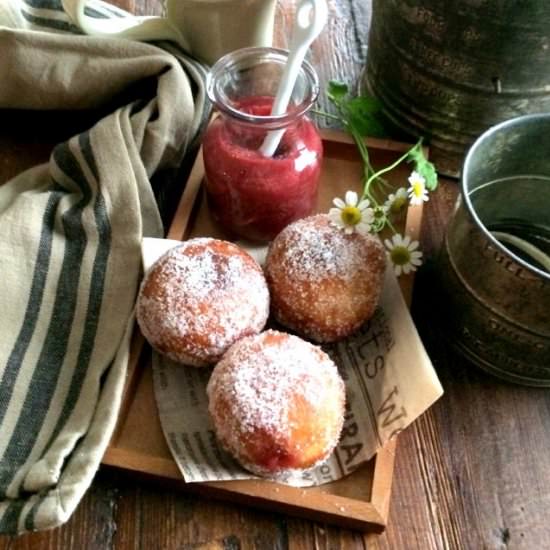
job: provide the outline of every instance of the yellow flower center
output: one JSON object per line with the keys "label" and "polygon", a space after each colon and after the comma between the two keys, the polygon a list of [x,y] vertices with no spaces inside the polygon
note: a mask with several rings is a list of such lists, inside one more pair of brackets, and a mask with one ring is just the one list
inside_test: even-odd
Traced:
{"label": "yellow flower center", "polygon": [[404,206],[406,202],[406,197],[400,196],[394,199],[390,207],[390,211],[393,213],[396,213],[400,211]]}
{"label": "yellow flower center", "polygon": [[390,252],[390,256],[393,264],[401,266],[405,265],[410,262],[411,258],[410,252],[407,247],[403,246],[395,246]]}
{"label": "yellow flower center", "polygon": [[418,181],[412,184],[412,190],[414,195],[419,198],[423,196],[424,189],[424,185],[422,182]]}
{"label": "yellow flower center", "polygon": [[357,207],[353,206],[347,206],[342,209],[341,218],[344,224],[348,226],[355,226],[360,222],[362,218],[361,211]]}

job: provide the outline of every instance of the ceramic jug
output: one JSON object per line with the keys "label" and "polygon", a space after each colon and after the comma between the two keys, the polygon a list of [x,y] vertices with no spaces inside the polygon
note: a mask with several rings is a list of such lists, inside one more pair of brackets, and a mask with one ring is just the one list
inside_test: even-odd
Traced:
{"label": "ceramic jug", "polygon": [[125,38],[142,41],[169,40],[174,41],[187,52],[211,65],[226,53],[249,46],[272,46],[274,16],[276,0],[166,0],[166,17],[152,16],[102,19],[89,16],[85,12],[87,0],[62,0],[64,9],[74,23],[87,34]]}

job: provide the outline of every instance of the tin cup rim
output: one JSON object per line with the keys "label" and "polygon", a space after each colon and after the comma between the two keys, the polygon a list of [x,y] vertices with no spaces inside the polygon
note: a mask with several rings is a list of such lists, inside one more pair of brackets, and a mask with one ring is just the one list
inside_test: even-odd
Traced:
{"label": "tin cup rim", "polygon": [[532,113],[534,114],[523,115],[509,119],[494,125],[489,128],[478,137],[469,149],[464,159],[461,177],[461,195],[467,210],[476,225],[482,232],[487,239],[500,251],[529,271],[544,279],[550,283],[550,273],[536,267],[523,259],[501,243],[492,235],[478,215],[475,209],[469,194],[468,183],[471,164],[472,160],[481,144],[493,135],[503,130],[517,125],[521,125],[532,120],[544,118],[550,122],[550,113]]}

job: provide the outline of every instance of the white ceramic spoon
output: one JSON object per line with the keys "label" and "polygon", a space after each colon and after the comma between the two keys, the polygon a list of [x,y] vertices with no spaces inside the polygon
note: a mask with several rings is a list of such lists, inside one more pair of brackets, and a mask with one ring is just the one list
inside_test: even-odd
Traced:
{"label": "white ceramic spoon", "polygon": [[[326,23],[328,15],[328,8],[325,0],[302,0],[297,8],[293,31],[288,58],[271,111],[272,116],[285,114],[301,66],[310,45],[319,34]],[[261,154],[266,157],[272,157],[276,150],[284,133],[284,129],[270,131],[266,136],[260,148]]]}

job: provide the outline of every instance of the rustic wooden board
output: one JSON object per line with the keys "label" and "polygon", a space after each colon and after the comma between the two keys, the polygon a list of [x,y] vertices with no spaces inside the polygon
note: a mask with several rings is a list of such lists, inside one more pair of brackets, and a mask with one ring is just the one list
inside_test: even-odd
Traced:
{"label": "rustic wooden board", "polygon": [[[183,489],[256,507],[260,507],[355,529],[379,531],[384,529],[388,516],[396,446],[396,440],[391,441],[370,461],[342,480],[313,488],[296,488],[263,480],[256,480],[198,483],[185,483],[164,439],[154,397],[149,347],[145,346],[141,335],[137,329],[132,344],[130,365],[124,400],[116,430],[103,460],[104,464],[165,480]],[[343,197],[347,189],[360,189],[361,165],[356,148],[348,136],[337,131],[325,130],[323,134],[325,153],[318,209],[326,212],[335,196]],[[200,151],[187,182],[167,238],[182,240],[197,236],[228,237],[212,222],[202,191],[204,168]],[[367,140],[374,167],[388,165],[411,146],[385,140]],[[420,205],[410,210],[397,226],[416,239],[419,235],[422,209]],[[409,166],[401,166],[388,175],[387,180],[397,187],[405,185],[410,171]],[[401,287],[406,299],[410,304],[413,276],[401,278]]]}

